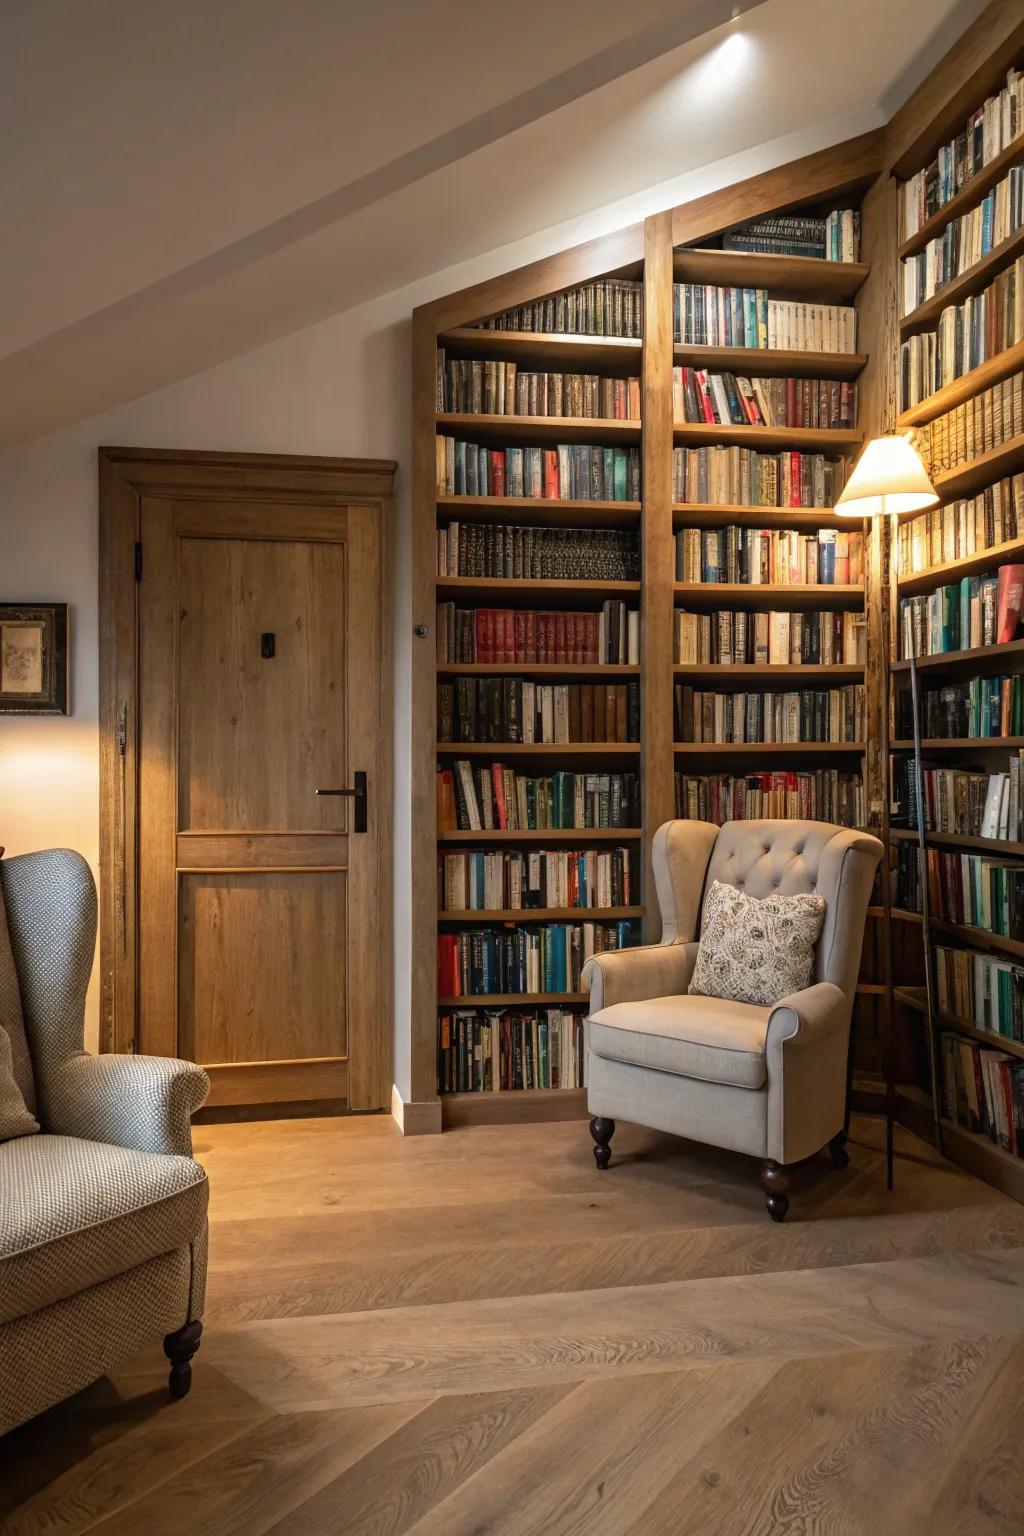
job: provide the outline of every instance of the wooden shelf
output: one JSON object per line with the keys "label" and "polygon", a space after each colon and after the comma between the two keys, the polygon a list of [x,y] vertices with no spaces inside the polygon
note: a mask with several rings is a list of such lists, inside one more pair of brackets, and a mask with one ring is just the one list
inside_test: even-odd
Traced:
{"label": "wooden shelf", "polygon": [[441,1095],[442,1113],[444,1129],[449,1130],[478,1125],[493,1125],[559,1121],[588,1118],[586,1088],[573,1086],[559,1089],[532,1089],[467,1092]]}
{"label": "wooden shelf", "polygon": [[901,429],[925,424],[1016,372],[1024,368],[1024,342],[1019,342],[997,353],[947,385],[934,392],[917,404],[904,410],[897,419],[896,428]]}
{"label": "wooden shelf", "polygon": [[864,743],[836,743],[832,742],[816,743],[710,743],[674,742],[674,751],[681,756],[705,757],[719,755],[727,757],[762,757],[836,755],[861,755],[867,750]]}
{"label": "wooden shelf", "polygon": [[958,939],[963,943],[990,952],[1009,956],[1018,959],[1024,959],[1024,942],[964,923],[958,923],[945,919],[933,917],[930,926],[937,932],[952,938]]}
{"label": "wooden shelf", "polygon": [[996,1186],[1019,1201],[1024,1201],[1024,1159],[1008,1152],[995,1144],[985,1135],[972,1132],[944,1118],[942,1122],[943,1141],[947,1152],[954,1154],[963,1167]]}
{"label": "wooden shelf", "polygon": [[946,1029],[953,1030],[963,1034],[991,1049],[1004,1050],[1007,1054],[1024,1059],[1024,1043],[981,1028],[970,1022],[939,1009],[937,1015],[939,1023]]}
{"label": "wooden shelf", "polygon": [[[926,656],[918,659],[918,670],[941,675],[956,675],[963,672],[972,672],[982,675],[986,672],[1002,671],[1009,659],[1024,657],[1024,639],[1009,642]],[[891,672],[900,678],[909,677],[910,660],[899,660],[892,663]]]}
{"label": "wooden shelf", "polygon": [[[1016,748],[1024,746],[1024,736],[991,736],[975,738],[922,738],[921,746],[922,752],[951,752],[990,751],[1002,749]],[[890,743],[891,749],[897,751],[914,751],[914,740],[897,739]]]}
{"label": "wooden shelf", "polygon": [[507,756],[545,757],[549,756],[602,757],[639,754],[642,746],[637,742],[532,743],[454,742],[437,742],[438,754],[461,756],[486,756],[497,759]]}
{"label": "wooden shelf", "polygon": [[961,190],[925,221],[915,233],[904,240],[897,250],[897,256],[901,259],[922,251],[949,222],[979,204],[988,192],[1016,165],[1024,159],[1024,134],[1016,138],[997,156],[971,178]]}
{"label": "wooden shelf", "polygon": [[591,501],[572,499],[533,498],[456,495],[437,495],[436,503],[442,521],[466,519],[473,522],[495,522],[504,524],[609,527],[636,527],[642,506],[637,501]]}
{"label": "wooden shelf", "polygon": [[857,664],[832,664],[824,665],[802,664],[682,664],[674,664],[673,672],[676,677],[713,682],[756,682],[760,680],[796,681],[800,680],[815,681],[844,680],[855,681],[864,677],[865,666]]}
{"label": "wooden shelf", "polygon": [[469,1008],[473,1007],[496,1008],[519,1006],[528,1009],[548,1005],[552,1006],[588,1002],[589,993],[583,992],[557,993],[552,992],[516,994],[471,994],[453,997],[438,997],[438,1009]]}
{"label": "wooden shelf", "polygon": [[842,454],[856,452],[863,441],[864,435],[861,429],[827,429],[742,425],[723,425],[704,423],[674,423],[673,438],[676,445],[734,445],[760,451],[790,449],[813,453],[818,452]]}
{"label": "wooden shelf", "polygon": [[808,610],[863,607],[864,589],[861,585],[736,583],[677,583],[673,585],[674,596],[687,608],[709,608],[740,603],[749,608],[760,611],[781,608]]}
{"label": "wooden shelf", "polygon": [[526,844],[575,842],[586,843],[614,843],[640,840],[644,834],[642,828],[559,828],[537,829],[492,829],[485,830],[440,832],[436,838],[439,845],[459,844],[474,845],[482,843],[522,843]]}
{"label": "wooden shelf", "polygon": [[606,908],[585,907],[484,910],[452,910],[438,909],[438,921],[442,923],[484,923],[491,922],[516,924],[555,921],[577,921],[608,922],[642,917],[646,909],[642,906],[623,906]]}
{"label": "wooden shelf", "polygon": [[562,679],[575,678],[594,681],[639,676],[641,668],[635,664],[522,663],[437,663],[437,673],[439,677],[461,676],[512,677]]}
{"label": "wooden shelf", "polygon": [[752,377],[786,376],[854,380],[868,362],[867,354],[823,352],[769,348],[748,348],[732,346],[710,346],[676,342],[673,347],[673,359],[676,364],[714,371],[726,371]]}
{"label": "wooden shelf", "polygon": [[1010,563],[1024,558],[1024,539],[1015,539],[1000,543],[980,552],[900,577],[897,582],[897,589],[900,597],[928,591],[938,586],[986,571],[1003,563]]}
{"label": "wooden shelf", "polygon": [[790,508],[719,504],[674,503],[673,508],[673,526],[675,530],[686,527],[720,528],[732,525],[760,528],[807,529],[827,528],[839,530],[859,530],[862,526],[862,520],[843,516],[828,508]]}
{"label": "wooden shelf", "polygon": [[[960,849],[995,853],[1011,857],[1024,857],[1024,842],[1020,842],[962,834],[929,831],[925,837],[926,846],[938,848]],[[917,844],[918,838],[916,829],[889,827],[889,836],[893,841]]]}
{"label": "wooden shelf", "polygon": [[1024,226],[1010,235],[979,261],[951,281],[900,321],[899,326],[900,340],[905,339],[936,324],[943,310],[981,291],[1024,250]]}
{"label": "wooden shelf", "polygon": [[842,263],[807,257],[727,251],[703,248],[678,248],[673,253],[674,278],[678,282],[685,282],[768,289],[772,297],[816,299],[833,304],[851,303],[869,273],[870,267],[863,263]]}
{"label": "wooden shelf", "polygon": [[971,496],[978,490],[1009,474],[1024,463],[1024,434],[1020,434],[977,456],[972,460],[953,469],[940,472],[932,476],[933,486],[943,502]]}
{"label": "wooden shelf", "polygon": [[439,577],[435,581],[436,599],[468,600],[487,606],[510,607],[529,607],[538,604],[544,607],[597,609],[606,600],[639,598],[641,585],[639,581],[616,580],[572,580],[510,579],[471,577]]}
{"label": "wooden shelf", "polygon": [[559,333],[514,332],[472,327],[456,327],[438,336],[438,345],[452,356],[512,361],[528,366],[535,361],[540,371],[611,372],[618,376],[631,373],[639,375],[643,345],[641,339]]}
{"label": "wooden shelf", "polygon": [[895,1000],[916,1011],[927,1013],[926,988],[922,985],[916,986],[893,987],[893,995]]}
{"label": "wooden shelf", "polygon": [[499,440],[503,443],[599,443],[623,446],[640,443],[641,437],[641,421],[623,419],[502,415],[467,413],[436,413],[437,428],[448,435],[457,434],[467,438],[477,436],[491,442]]}

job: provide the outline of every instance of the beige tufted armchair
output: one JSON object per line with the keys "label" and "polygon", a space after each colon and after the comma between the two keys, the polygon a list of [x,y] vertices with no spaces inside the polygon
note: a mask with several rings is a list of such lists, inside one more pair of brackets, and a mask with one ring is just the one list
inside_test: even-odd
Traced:
{"label": "beige tufted armchair", "polygon": [[[607,1168],[616,1118],[762,1158],[761,1183],[772,1219],[783,1221],[789,1206],[787,1167],[829,1146],[836,1166],[845,1166],[844,1131],[849,1030],[868,904],[883,845],[870,835],[819,822],[775,820],[729,822],[722,826],[680,819],[660,827],[651,850],[663,932],[659,945],[600,954],[588,960],[582,976],[591,1001],[586,1025],[589,1111],[597,1167]],[[715,879],[760,898],[773,894],[817,893],[827,904],[817,951],[812,985],[767,1007],[686,993],[695,966],[704,896]]]}
{"label": "beige tufted armchair", "polygon": [[206,1275],[207,1183],[205,1172],[191,1157],[190,1118],[209,1092],[207,1074],[188,1062],[131,1055],[88,1055],[83,1049],[85,997],[96,943],[96,892],[88,865],[77,853],[55,850],[0,861],[0,1025],[10,1040],[14,1078],[39,1131],[0,1142],[0,1434],[92,1382],[143,1346],[163,1340],[173,1398],[186,1393],[201,1330]]}

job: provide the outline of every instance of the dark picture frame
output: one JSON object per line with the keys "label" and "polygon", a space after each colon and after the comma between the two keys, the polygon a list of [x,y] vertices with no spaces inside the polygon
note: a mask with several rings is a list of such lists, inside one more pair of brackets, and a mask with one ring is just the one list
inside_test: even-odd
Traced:
{"label": "dark picture frame", "polygon": [[31,715],[68,715],[68,605],[64,603],[4,604],[0,605],[0,714]]}

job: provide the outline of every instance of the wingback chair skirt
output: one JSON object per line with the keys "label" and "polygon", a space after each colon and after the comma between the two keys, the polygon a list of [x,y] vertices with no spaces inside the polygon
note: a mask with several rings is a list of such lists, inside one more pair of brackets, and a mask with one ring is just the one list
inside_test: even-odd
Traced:
{"label": "wingback chair skirt", "polygon": [[83,1051],[85,998],[96,944],[96,892],[88,864],[74,852],[55,850],[0,861],[0,1036],[8,1071],[1,1108],[17,1090],[20,1122],[0,1143],[0,1434],[96,1380],[143,1346],[164,1340],[172,1398],[185,1395],[201,1330],[206,1276],[207,1186],[205,1171],[191,1156],[190,1118],[209,1092],[207,1075],[191,1063],[133,1055],[89,1055]]}
{"label": "wingback chair skirt", "polygon": [[[607,1168],[616,1118],[761,1158],[760,1180],[772,1219],[783,1221],[789,1206],[787,1167],[829,1146],[836,1166],[844,1166],[847,1069],[850,1024],[868,904],[883,845],[868,834],[813,821],[765,820],[727,822],[721,827],[690,819],[663,824],[654,837],[652,858],[663,936],[657,945],[600,954],[589,959],[582,974],[591,999],[586,1026],[589,1112],[597,1166]],[[817,894],[826,902],[809,985],[766,1006],[689,993],[708,894],[716,881],[760,899],[773,895]]]}

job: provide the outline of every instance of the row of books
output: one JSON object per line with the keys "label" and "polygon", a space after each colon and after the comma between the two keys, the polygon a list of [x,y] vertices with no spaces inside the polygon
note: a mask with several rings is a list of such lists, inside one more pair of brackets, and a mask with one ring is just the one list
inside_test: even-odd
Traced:
{"label": "row of books", "polygon": [[924,250],[904,259],[902,263],[902,314],[907,315],[953,280],[975,265],[1024,224],[1024,166],[1016,166],[979,203],[959,217],[947,222],[940,233],[927,244]]}
{"label": "row of books", "polygon": [[438,907],[443,911],[524,911],[559,908],[605,908],[629,906],[638,899],[638,850],[635,845],[602,849],[473,850],[445,853],[438,861]]}
{"label": "row of books", "polygon": [[859,261],[860,239],[860,214],[852,209],[839,209],[826,215],[800,214],[774,215],[750,222],[725,234],[722,249],[755,253],[793,255],[833,261],[854,262]]}
{"label": "row of books", "polygon": [[932,592],[901,599],[899,606],[901,657],[928,656],[1006,643],[1014,639],[1018,629],[1024,597],[1024,565],[1007,564],[999,567],[997,574],[963,578],[958,582],[944,585]]}
{"label": "row of books", "polygon": [[437,577],[476,577],[512,580],[635,580],[639,578],[639,536],[636,531],[604,528],[578,528],[490,523],[479,524],[452,520],[436,531]]}
{"label": "row of books", "polygon": [[928,433],[929,466],[933,476],[952,469],[1024,433],[1024,374],[1017,373],[974,396],[931,422]]}
{"label": "row of books", "polygon": [[471,676],[437,684],[437,730],[439,743],[470,742],[541,744],[606,742],[611,743],[637,742],[640,738],[639,679],[618,683],[575,683],[547,684],[514,677],[487,678]]}
{"label": "row of books", "polygon": [[710,613],[676,610],[674,660],[680,665],[801,665],[866,664],[867,628],[865,614],[847,611],[771,612],[726,610]]}
{"label": "row of books", "polygon": [[548,775],[530,776],[500,762],[476,766],[463,758],[449,767],[440,766],[437,773],[437,828],[440,835],[469,831],[541,831],[599,829],[635,829],[640,827],[640,776],[635,772],[574,772],[560,770]]}
{"label": "row of books", "polygon": [[675,422],[805,428],[850,429],[856,425],[857,384],[832,380],[788,377],[751,378],[730,373],[711,373],[701,368],[673,367],[673,414]]}
{"label": "row of books", "polygon": [[522,371],[515,362],[448,358],[442,348],[437,351],[437,411],[442,412],[576,418],[640,419],[640,377],[619,378],[579,373]]}
{"label": "row of books", "polygon": [[511,994],[568,993],[580,991],[582,967],[592,954],[625,948],[636,943],[636,925],[628,921],[604,923],[584,922],[541,924],[529,927],[476,928],[458,933],[440,932],[437,936],[437,980],[440,997]]}
{"label": "row of books", "polygon": [[584,1082],[585,1047],[583,1014],[567,1008],[522,1011],[462,1009],[440,1015],[438,1025],[438,1092],[443,1093],[496,1092],[582,1087]]}
{"label": "row of books", "polygon": [[973,497],[934,508],[900,524],[897,535],[898,570],[904,575],[923,571],[938,565],[973,556],[1002,543],[1024,537],[1024,470],[1011,477],[997,481]]}
{"label": "row of books", "polygon": [[[926,831],[971,837],[980,837],[1019,842],[1024,834],[1024,799],[1022,793],[1024,761],[1019,754],[1011,754],[1007,772],[988,773],[969,769],[923,768],[921,788]],[[904,758],[894,762],[894,794],[911,828],[917,827],[917,812],[912,759]]]}
{"label": "row of books", "polygon": [[749,819],[815,819],[853,827],[864,826],[864,785],[861,775],[842,770],[823,769],[812,772],[769,772],[740,776],[675,774],[675,804],[677,817],[707,821],[720,825],[727,821]]}
{"label": "row of books", "polygon": [[934,951],[936,987],[939,1008],[944,1012],[996,1036],[1024,1043],[1024,967],[974,951],[937,945]]}
{"label": "row of books", "polygon": [[[975,677],[966,682],[923,690],[921,716],[922,736],[932,739],[950,738],[961,739],[1024,735],[1024,675]],[[908,739],[914,734],[910,690],[904,689],[897,693],[895,715],[897,735]]]}
{"label": "row of books", "polygon": [[573,444],[552,448],[526,447],[493,448],[439,435],[437,439],[437,494],[442,495],[471,495],[538,499],[598,501],[639,501],[642,466],[639,449]]}
{"label": "row of books", "polygon": [[673,451],[672,474],[672,499],[678,503],[829,509],[835,505],[846,481],[848,468],[846,459],[828,459],[824,455],[788,451],[765,453],[736,446],[707,446],[692,448],[677,447]]}
{"label": "row of books", "polygon": [[987,1048],[948,1031],[940,1035],[944,1113],[946,1118],[975,1133],[986,1135],[995,1144],[1014,1155],[1024,1158],[1024,1063],[996,1049]]}
{"label": "row of books", "polygon": [[641,338],[643,327],[643,284],[639,281],[616,278],[604,278],[563,291],[549,297],[514,307],[480,323],[480,328],[504,331],[593,335],[633,338]]}
{"label": "row of books", "polygon": [[856,684],[830,690],[818,689],[721,693],[698,690],[679,682],[674,689],[674,719],[675,739],[680,742],[725,744],[762,743],[862,743],[866,734],[866,701],[864,684]]}
{"label": "row of books", "polygon": [[1015,264],[1002,273],[982,292],[943,309],[935,329],[910,337],[901,347],[901,397],[904,408],[914,405],[999,353],[1024,339],[1024,258],[1019,258]]}
{"label": "row of books", "polygon": [[[970,925],[998,935],[1018,940],[1024,939],[1024,862],[993,857],[928,848],[926,852],[931,913],[935,918],[953,923]],[[918,850],[913,845],[901,844],[897,852],[898,904],[914,911],[921,911],[919,880]]]}
{"label": "row of books", "polygon": [[852,307],[807,302],[769,299],[766,289],[680,283],[673,286],[674,342],[687,345],[733,346],[751,349],[794,350],[827,353],[853,353],[856,341],[856,310]]}
{"label": "row of books", "polygon": [[439,663],[526,664],[637,664],[639,660],[639,609],[629,609],[623,600],[606,600],[598,612],[542,611],[528,609],[460,608],[452,601],[436,604],[436,658]]}
{"label": "row of books", "polygon": [[821,529],[810,535],[799,531],[731,526],[724,528],[678,530],[675,535],[675,570],[677,582],[707,584],[860,585],[864,578],[864,540],[861,531]]}
{"label": "row of books", "polygon": [[968,119],[962,130],[949,142],[941,146],[928,166],[908,178],[901,189],[899,203],[902,241],[914,235],[922,225],[968,185],[975,175],[992,161],[1024,131],[1024,78],[1018,70],[1010,69],[1005,85],[999,93],[988,98]]}

